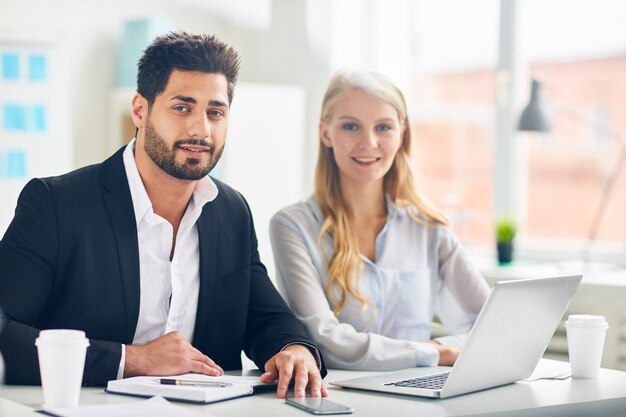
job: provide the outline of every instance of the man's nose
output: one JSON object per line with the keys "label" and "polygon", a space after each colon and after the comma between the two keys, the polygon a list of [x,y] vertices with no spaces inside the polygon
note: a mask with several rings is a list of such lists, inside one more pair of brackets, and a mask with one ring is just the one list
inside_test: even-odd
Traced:
{"label": "man's nose", "polygon": [[211,125],[207,115],[203,112],[199,112],[192,118],[191,118],[187,133],[190,138],[205,139],[210,137]]}

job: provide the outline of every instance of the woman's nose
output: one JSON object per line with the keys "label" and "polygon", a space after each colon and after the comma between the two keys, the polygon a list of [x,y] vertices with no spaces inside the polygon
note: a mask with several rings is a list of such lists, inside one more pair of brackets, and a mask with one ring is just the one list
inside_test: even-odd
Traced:
{"label": "woman's nose", "polygon": [[367,149],[376,148],[378,145],[378,138],[375,132],[371,131],[367,130],[369,131],[364,131],[362,136],[360,139],[359,147],[363,149]]}

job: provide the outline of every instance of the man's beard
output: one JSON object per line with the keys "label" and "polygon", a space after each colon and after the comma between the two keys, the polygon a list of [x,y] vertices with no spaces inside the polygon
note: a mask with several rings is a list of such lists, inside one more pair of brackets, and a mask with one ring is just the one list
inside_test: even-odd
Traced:
{"label": "man's beard", "polygon": [[[219,160],[223,152],[224,146],[216,151],[214,145],[204,140],[196,139],[184,139],[176,141],[170,149],[165,141],[158,134],[154,129],[148,119],[146,124],[144,149],[147,154],[153,161],[158,166],[166,173],[178,179],[187,180],[198,180],[206,176],[215,166]],[[183,164],[176,162],[175,150],[180,146],[185,144],[203,146],[210,149],[211,157],[207,164],[202,165],[200,158],[193,158],[187,157]]]}

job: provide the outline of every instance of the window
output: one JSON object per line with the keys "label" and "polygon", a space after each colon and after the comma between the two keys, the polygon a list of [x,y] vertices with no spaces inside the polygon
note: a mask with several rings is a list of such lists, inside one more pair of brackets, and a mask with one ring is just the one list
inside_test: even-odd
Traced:
{"label": "window", "polygon": [[[621,156],[622,144],[619,139],[619,131],[626,141],[626,9],[625,2],[609,0],[580,1],[520,2],[520,31],[523,40],[522,51],[528,74],[541,80],[546,112],[552,122],[552,130],[545,134],[522,134],[519,139],[527,143],[527,206],[523,212],[527,218],[522,233],[532,242],[549,240],[581,246],[590,235],[605,186]],[[606,249],[608,244],[623,246],[626,242],[626,170],[622,170],[611,189],[595,241]]]}
{"label": "window", "polygon": [[422,1],[414,2],[411,27],[415,28],[413,36],[415,40],[413,50],[411,88],[406,94],[411,109],[416,148],[414,157],[417,167],[417,181],[421,191],[446,213],[455,231],[466,244],[491,246],[493,241],[493,186],[494,164],[495,70],[497,55],[498,2],[494,0],[482,0],[473,2],[445,1],[436,2]]}

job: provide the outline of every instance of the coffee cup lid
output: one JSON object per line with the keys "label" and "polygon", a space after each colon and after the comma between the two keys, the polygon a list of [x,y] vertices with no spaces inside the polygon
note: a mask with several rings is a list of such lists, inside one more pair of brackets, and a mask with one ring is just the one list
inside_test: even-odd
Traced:
{"label": "coffee cup lid", "polygon": [[38,346],[43,343],[53,345],[72,345],[89,346],[89,340],[87,339],[84,331],[65,329],[49,329],[40,331],[39,336],[36,340],[35,344]]}
{"label": "coffee cup lid", "polygon": [[577,315],[569,315],[565,325],[571,327],[582,327],[580,326],[589,327],[608,327],[608,323],[606,321],[604,316],[600,315],[575,314]]}

